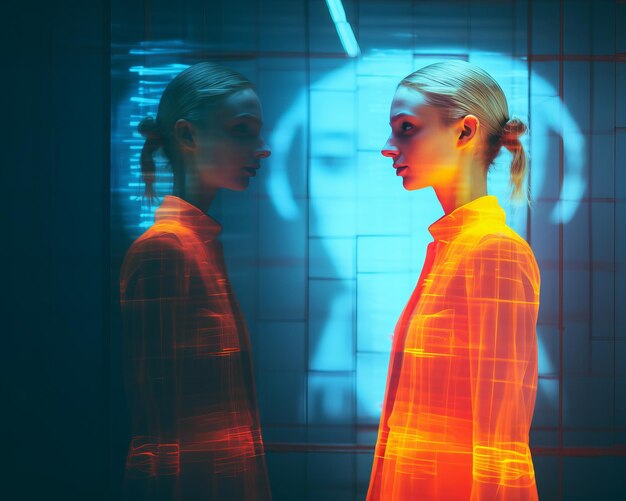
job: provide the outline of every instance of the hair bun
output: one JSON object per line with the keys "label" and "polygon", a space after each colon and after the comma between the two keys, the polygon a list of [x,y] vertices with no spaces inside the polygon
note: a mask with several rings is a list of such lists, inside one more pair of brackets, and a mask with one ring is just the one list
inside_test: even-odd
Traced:
{"label": "hair bun", "polygon": [[509,150],[514,151],[521,148],[521,144],[518,138],[527,131],[527,126],[518,118],[510,118],[504,125],[501,137],[501,144]]}
{"label": "hair bun", "polygon": [[158,124],[154,118],[150,116],[147,116],[139,122],[138,126],[138,130],[141,135],[147,139],[152,140],[161,141],[161,135]]}

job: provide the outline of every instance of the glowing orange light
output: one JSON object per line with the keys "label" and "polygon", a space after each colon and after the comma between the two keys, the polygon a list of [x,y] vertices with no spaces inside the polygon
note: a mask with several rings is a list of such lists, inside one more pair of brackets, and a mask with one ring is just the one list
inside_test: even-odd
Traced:
{"label": "glowing orange light", "polygon": [[127,385],[132,411],[132,435],[126,466],[128,492],[136,499],[154,496],[188,499],[270,499],[251,363],[250,344],[246,326],[226,273],[221,245],[217,239],[221,226],[192,205],[176,197],[166,197],[156,213],[155,224],[135,242],[127,254],[121,273],[121,302],[124,323]]}
{"label": "glowing orange light", "polygon": [[528,443],[528,436],[534,408],[537,383],[537,357],[536,324],[539,301],[540,274],[533,254],[527,243],[505,224],[505,216],[495,197],[485,196],[470,202],[437,221],[429,228],[435,240],[429,245],[425,264],[416,288],[397,324],[394,336],[386,391],[368,496],[368,500],[537,500],[533,465]]}

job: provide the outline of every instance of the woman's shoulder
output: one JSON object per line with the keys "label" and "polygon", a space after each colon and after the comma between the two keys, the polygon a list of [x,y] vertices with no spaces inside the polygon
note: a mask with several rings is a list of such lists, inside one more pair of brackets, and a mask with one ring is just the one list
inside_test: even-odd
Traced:
{"label": "woman's shoulder", "polygon": [[506,250],[508,249],[520,252],[533,252],[527,241],[511,228],[507,226],[499,228],[494,228],[493,231],[485,232],[475,235],[471,250],[478,251],[485,249],[501,249]]}
{"label": "woman's shoulder", "polygon": [[184,243],[185,238],[181,233],[174,228],[164,228],[153,225],[134,241],[128,252],[174,252],[183,251],[185,246]]}
{"label": "woman's shoulder", "polygon": [[190,259],[189,252],[189,237],[183,227],[172,225],[154,224],[132,243],[126,254],[121,271],[122,276],[129,275],[146,266],[153,266],[160,262],[162,266],[168,263],[179,263],[183,265]]}
{"label": "woman's shoulder", "polygon": [[516,268],[521,269],[534,281],[539,281],[539,270],[533,250],[527,241],[507,225],[503,225],[490,231],[485,231],[475,234],[467,247],[466,259],[468,263],[473,263],[477,266],[489,262],[499,265],[503,263],[514,264]]}
{"label": "woman's shoulder", "polygon": [[532,249],[525,239],[509,226],[504,223],[489,225],[475,225],[465,231],[461,234],[463,238],[463,247],[468,252],[479,252],[483,250],[495,249],[523,251],[528,252],[532,254]]}
{"label": "woman's shoulder", "polygon": [[133,243],[130,249],[137,251],[146,251],[155,250],[176,252],[178,251],[183,252],[189,246],[190,240],[194,237],[194,233],[187,227],[176,221],[157,221],[151,226],[139,237]]}

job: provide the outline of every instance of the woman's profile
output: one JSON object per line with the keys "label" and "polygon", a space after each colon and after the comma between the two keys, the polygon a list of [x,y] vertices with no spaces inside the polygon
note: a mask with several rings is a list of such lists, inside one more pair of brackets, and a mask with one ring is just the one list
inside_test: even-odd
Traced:
{"label": "woman's profile", "polygon": [[161,97],[156,118],[146,117],[139,124],[139,132],[146,138],[141,155],[141,167],[148,196],[153,196],[155,169],[153,156],[160,148],[172,168],[175,194],[165,196],[155,215],[155,223],[132,244],[123,263],[120,282],[125,344],[126,378],[132,418],[132,436],[126,462],[125,496],[129,499],[212,499],[251,500],[271,498],[264,457],[247,328],[226,272],[219,235],[222,226],[206,213],[219,189],[245,190],[260,166],[260,160],[270,155],[261,137],[262,112],[258,97],[247,79],[232,70],[210,63],[198,63],[184,70],[169,83]]}
{"label": "woman's profile", "polygon": [[395,328],[385,395],[367,500],[537,500],[537,492],[529,443],[529,431],[534,409],[538,375],[536,329],[539,302],[540,274],[531,247],[505,223],[505,214],[496,197],[487,194],[487,172],[503,146],[512,153],[511,176],[514,197],[521,196],[526,168],[525,152],[518,138],[527,128],[519,119],[510,117],[503,90],[487,72],[467,62],[452,60],[427,66],[405,77],[398,86],[390,110],[392,132],[382,152],[393,160],[393,166],[407,191],[432,186],[445,214],[428,228],[434,240],[429,244],[420,279]]}

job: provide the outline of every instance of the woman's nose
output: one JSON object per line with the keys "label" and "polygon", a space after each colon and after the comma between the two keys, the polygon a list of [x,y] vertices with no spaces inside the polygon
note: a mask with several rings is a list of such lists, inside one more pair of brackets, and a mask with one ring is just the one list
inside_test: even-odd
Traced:
{"label": "woman's nose", "polygon": [[394,159],[398,157],[399,155],[399,151],[397,147],[391,144],[389,140],[388,139],[380,153],[385,157],[389,157]]}
{"label": "woman's nose", "polygon": [[255,158],[260,159],[269,157],[271,155],[271,151],[269,147],[262,139],[260,147],[255,151]]}

